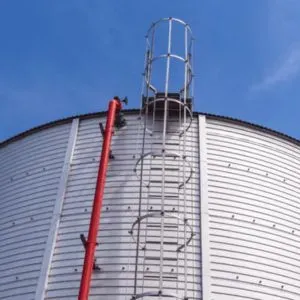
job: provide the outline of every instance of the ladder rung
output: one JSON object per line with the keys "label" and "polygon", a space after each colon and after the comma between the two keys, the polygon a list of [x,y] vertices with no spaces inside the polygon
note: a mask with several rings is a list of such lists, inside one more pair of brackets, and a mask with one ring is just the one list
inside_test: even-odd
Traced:
{"label": "ladder rung", "polygon": [[[164,210],[164,212],[169,213],[175,213],[179,211],[175,210],[171,209],[173,210]],[[161,212],[161,210],[157,209],[148,209],[148,212]]]}
{"label": "ladder rung", "polygon": [[[177,146],[181,144],[178,142],[165,142],[165,145],[170,145]],[[164,143],[160,142],[154,142],[151,144],[156,145],[161,145]]]}
{"label": "ladder rung", "polygon": [[[165,199],[179,199],[179,194],[166,194],[164,195]],[[161,199],[162,197],[162,195],[160,194],[149,194],[149,198],[156,198]]]}
{"label": "ladder rung", "polygon": [[[179,131],[173,130],[175,131],[167,131],[166,134],[178,134],[181,132]],[[162,131],[160,130],[155,130],[151,132],[155,133],[162,133]],[[183,123],[182,125],[184,125]]]}
{"label": "ladder rung", "polygon": [[[165,180],[165,183],[170,183],[179,184],[179,182],[174,180]],[[151,180],[148,182],[153,183],[162,183],[162,180]]]}
{"label": "ladder rung", "polygon": [[[165,171],[179,171],[179,168],[177,167],[172,167],[174,168],[170,167],[165,167]],[[151,167],[150,169],[152,170],[161,171],[162,171],[162,167]]]}
{"label": "ladder rung", "polygon": [[[166,245],[178,245],[178,242],[168,242],[164,241],[163,244]],[[162,242],[158,241],[146,241],[146,244],[159,244]]]}
{"label": "ladder rung", "polygon": [[[147,227],[152,228],[160,228],[161,226],[161,224],[147,224]],[[166,225],[165,223],[164,228],[178,228],[178,225]]]}
{"label": "ladder rung", "polygon": [[[145,260],[152,260],[156,261],[160,260],[160,259],[159,255],[158,257],[151,256],[147,256],[146,255]],[[163,260],[166,261],[177,261],[177,258],[168,257],[164,257]]]}
{"label": "ladder rung", "polygon": [[[144,275],[144,278],[147,279],[155,279],[153,280],[157,279],[160,279],[160,275]],[[177,279],[177,276],[164,276],[163,274],[162,278],[167,281],[168,280]]]}

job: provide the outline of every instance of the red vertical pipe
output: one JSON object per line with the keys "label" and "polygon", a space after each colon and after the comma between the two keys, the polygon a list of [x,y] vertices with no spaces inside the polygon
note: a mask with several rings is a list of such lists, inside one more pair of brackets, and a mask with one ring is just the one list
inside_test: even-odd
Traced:
{"label": "red vertical pipe", "polygon": [[78,300],[88,300],[91,279],[93,268],[95,254],[95,250],[97,243],[97,234],[100,221],[100,217],[103,199],[104,190],[107,170],[109,160],[110,148],[116,114],[122,107],[120,100],[114,99],[109,102],[109,106],[103,142],[100,162],[99,167],[95,193],[93,205],[88,236],[83,267],[82,275]]}

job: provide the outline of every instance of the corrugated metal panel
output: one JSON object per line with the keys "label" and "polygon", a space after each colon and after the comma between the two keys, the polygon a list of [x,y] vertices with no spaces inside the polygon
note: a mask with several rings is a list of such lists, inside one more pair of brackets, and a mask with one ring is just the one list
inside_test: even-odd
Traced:
{"label": "corrugated metal panel", "polygon": [[239,125],[216,120],[208,120],[204,125],[206,134],[202,139],[202,144],[206,149],[206,160],[201,162],[205,166],[207,177],[207,191],[203,193],[202,202],[207,201],[208,218],[206,222],[202,222],[203,231],[208,232],[208,240],[204,241],[203,258],[206,262],[206,269],[210,278],[210,287],[203,287],[208,290],[207,299],[229,300],[255,299],[260,300],[300,300],[300,202],[299,198],[300,190],[300,148],[294,144],[272,135]]}
{"label": "corrugated metal panel", "polygon": [[[97,249],[97,262],[101,268],[100,272],[94,272],[90,299],[131,299],[133,293],[135,253],[136,245],[128,232],[136,218],[138,214],[139,181],[133,170],[137,159],[135,155],[140,152],[140,147],[142,136],[138,131],[139,123],[137,115],[127,116],[128,126],[114,134],[112,147],[115,159],[110,161],[99,234],[99,245]],[[94,118],[80,122],[76,146],[66,192],[54,256],[49,278],[46,299],[76,299],[79,288],[84,252],[79,236],[82,232],[87,234],[95,188],[96,177],[102,140],[98,123],[105,120]],[[196,174],[187,187],[187,210],[189,218],[197,234],[192,244],[188,249],[188,264],[189,272],[188,281],[189,299],[200,299],[201,289],[201,277],[199,220],[200,210],[199,203],[198,152],[198,123],[194,122],[188,134],[187,153]],[[149,270],[149,280],[144,281],[145,290],[156,287],[156,279],[150,276],[155,273],[155,268],[159,267],[159,262],[152,261]],[[182,278],[174,279],[170,274],[169,289],[183,288]],[[170,255],[170,260],[165,272],[171,274],[175,262]],[[179,258],[179,273],[183,271],[183,259]],[[146,255],[156,254],[157,250],[154,246]],[[151,233],[154,239],[160,233],[154,229]],[[171,171],[169,180],[171,185],[173,180]],[[171,193],[175,190],[170,187],[167,192]],[[150,142],[146,141],[146,147],[150,148]],[[171,140],[177,139],[171,138],[169,147],[173,147]],[[142,264],[139,268],[139,274],[143,267]],[[171,201],[168,206],[173,209]]]}
{"label": "corrugated metal panel", "polygon": [[[263,130],[230,120],[200,116],[199,125],[195,120],[187,135],[186,154],[195,172],[187,187],[186,212],[197,234],[187,251],[189,276],[186,281],[190,299],[201,299],[201,283],[204,287],[203,300],[263,300],[300,299],[300,227],[299,172],[300,150],[297,144]],[[0,299],[33,299],[38,282],[47,239],[52,220],[57,218],[53,212],[65,159],[71,124],[57,125],[38,131],[0,147],[0,197],[1,208]],[[97,251],[98,263],[102,269],[99,273],[94,272],[90,299],[130,300],[133,292],[136,246],[128,231],[138,215],[139,181],[133,170],[140,151],[142,137],[137,114],[127,115],[128,126],[115,134],[113,138],[113,152],[116,160],[110,161]],[[84,253],[79,234],[87,233],[95,187],[96,177],[102,140],[98,124],[101,119],[96,117],[81,120],[70,171],[67,175],[67,184],[46,295],[46,299],[77,299]],[[149,291],[157,289],[158,246],[154,243],[139,260],[138,277],[139,290]],[[166,290],[184,290],[184,259],[175,255],[171,245],[165,245],[166,262],[164,267]],[[152,170],[151,181],[153,196],[151,200],[151,211],[160,210],[160,199],[156,197],[160,192],[161,170],[159,160]],[[173,197],[178,181],[178,164],[170,160],[166,164],[166,193]],[[166,149],[176,152],[183,145],[176,134],[170,134]],[[161,149],[161,143],[146,138],[146,152]],[[174,199],[165,200],[167,210],[182,213],[182,207],[174,207]],[[161,231],[154,227],[148,234],[148,238],[157,240]],[[174,233],[171,225],[165,232],[166,240],[171,239]],[[148,213],[147,204],[142,204],[143,213]],[[172,274],[175,265],[178,269],[177,278]],[[181,227],[177,235],[182,239],[184,233]],[[142,198],[147,199],[147,192],[143,189]],[[199,178],[201,183],[201,204],[200,201]],[[200,218],[202,229],[200,242]],[[146,171],[150,166],[145,162]],[[203,265],[201,267],[201,247]]]}
{"label": "corrugated metal panel", "polygon": [[33,299],[39,275],[49,229],[53,208],[66,150],[70,127],[69,123],[41,131],[6,145],[0,149],[0,192],[1,216],[0,227],[1,235],[0,250],[0,299]]}

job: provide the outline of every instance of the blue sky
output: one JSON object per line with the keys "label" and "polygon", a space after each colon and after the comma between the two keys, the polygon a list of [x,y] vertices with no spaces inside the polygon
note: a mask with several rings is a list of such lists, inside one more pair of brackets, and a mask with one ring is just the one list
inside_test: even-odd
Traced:
{"label": "blue sky", "polygon": [[151,22],[161,18],[171,16],[183,19],[191,25],[195,38],[195,110],[229,116],[260,124],[300,138],[299,118],[300,114],[300,0],[294,0],[160,0],[145,1],[141,0],[50,0],[1,0],[0,5],[0,116],[1,120],[0,141],[30,128],[56,119],[78,114],[105,110],[109,99],[115,95],[127,95],[130,101],[129,108],[139,108],[145,45],[144,36]]}

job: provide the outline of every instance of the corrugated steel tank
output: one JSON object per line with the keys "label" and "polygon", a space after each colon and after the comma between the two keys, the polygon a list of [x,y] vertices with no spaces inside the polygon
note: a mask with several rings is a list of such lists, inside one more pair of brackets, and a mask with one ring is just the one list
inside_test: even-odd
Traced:
{"label": "corrugated steel tank", "polygon": [[[299,300],[300,296],[300,170],[300,143],[276,132],[243,122],[221,117],[195,113],[190,129],[186,133],[186,151],[194,174],[186,186],[186,207],[190,225],[196,234],[187,248],[187,266],[183,265],[184,260],[181,253],[166,255],[164,269],[166,290],[175,292],[180,296],[183,289],[187,289],[188,299],[219,300]],[[0,288],[0,299],[16,300],[61,299],[77,299],[84,254],[84,249],[79,236],[87,233],[89,224],[102,141],[99,122],[105,122],[105,113],[98,113],[59,121],[34,129],[2,143],[0,147],[0,211],[1,215]],[[130,300],[133,294],[136,245],[129,232],[137,216],[140,180],[134,171],[140,144],[143,138],[138,132],[140,121],[139,111],[125,111],[127,126],[115,132],[112,145],[114,159],[110,160],[105,191],[96,256],[100,271],[94,271],[89,299]],[[137,281],[140,289],[146,292],[156,286],[155,272],[160,262],[151,259],[159,250],[152,247],[138,265],[138,273],[145,275]],[[183,147],[181,138],[172,137],[168,142],[169,149]],[[174,207],[171,200],[165,204],[180,214],[182,210],[181,205]],[[149,231],[154,239],[160,234],[154,226]],[[188,276],[184,278],[182,269],[188,267]],[[171,173],[166,177],[171,183],[174,179]],[[146,300],[154,298],[143,296]]]}

